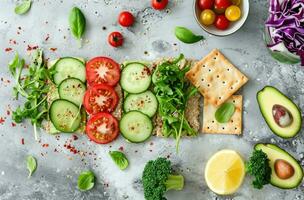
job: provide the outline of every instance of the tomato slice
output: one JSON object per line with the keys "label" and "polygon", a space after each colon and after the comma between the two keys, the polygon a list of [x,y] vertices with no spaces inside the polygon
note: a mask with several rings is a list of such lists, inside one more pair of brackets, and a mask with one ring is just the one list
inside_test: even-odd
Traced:
{"label": "tomato slice", "polygon": [[96,114],[100,112],[113,112],[116,107],[118,103],[118,96],[116,92],[113,88],[113,87],[103,84],[93,85],[93,87],[88,88],[84,96],[84,100],[83,103],[86,110],[89,114]]}
{"label": "tomato slice", "polygon": [[87,62],[86,67],[86,78],[90,86],[94,86],[96,84],[106,84],[111,86],[115,86],[118,82],[120,78],[120,65],[110,58],[106,57],[96,57]]}
{"label": "tomato slice", "polygon": [[106,144],[111,142],[116,139],[119,133],[118,123],[117,119],[110,114],[109,113],[101,112],[91,117],[87,123],[86,129],[86,133],[89,138],[96,143],[101,144]]}

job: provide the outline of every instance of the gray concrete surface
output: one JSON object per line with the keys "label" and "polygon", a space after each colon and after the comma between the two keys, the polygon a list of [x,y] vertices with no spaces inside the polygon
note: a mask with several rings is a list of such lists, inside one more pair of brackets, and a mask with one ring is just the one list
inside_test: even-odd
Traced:
{"label": "gray concrete surface", "polygon": [[[234,195],[226,197],[217,196],[208,189],[203,177],[203,169],[209,157],[218,150],[226,148],[238,150],[244,158],[248,157],[255,143],[260,142],[269,142],[277,144],[287,150],[304,164],[304,140],[303,131],[294,139],[284,140],[272,134],[261,115],[255,98],[257,91],[266,85],[273,85],[285,93],[304,110],[304,69],[297,65],[289,65],[279,64],[271,58],[264,46],[262,35],[263,25],[267,15],[268,4],[266,0],[251,0],[249,17],[245,25],[235,34],[221,38],[208,35],[201,30],[194,20],[191,0],[171,0],[167,10],[162,12],[152,10],[148,0],[46,0],[35,0],[29,13],[23,16],[14,15],[15,0],[0,0],[0,99],[2,103],[0,107],[0,115],[5,121],[0,124],[0,200],[73,200],[83,199],[123,200],[144,200],[140,181],[141,173],[146,162],[159,156],[169,155],[177,170],[186,177],[186,188],[180,192],[168,192],[167,199],[184,200],[220,199],[251,200],[297,200],[304,199],[304,182],[295,190],[282,190],[268,185],[262,190],[253,189],[250,184],[251,179],[247,176],[241,188]],[[60,138],[40,132],[40,143],[34,140],[32,127],[28,122],[14,126],[7,110],[13,109],[23,101],[14,101],[11,96],[13,81],[8,72],[7,64],[17,52],[26,58],[28,44],[32,46],[37,45],[44,49],[46,58],[54,59],[63,56],[75,56],[89,58],[99,55],[109,56],[120,62],[129,59],[151,60],[163,56],[175,56],[182,52],[189,58],[200,59],[214,48],[218,48],[251,79],[240,92],[244,97],[244,130],[242,136],[213,135],[201,135],[196,138],[182,140],[179,154],[175,154],[174,139],[153,138],[144,144],[130,144],[120,137],[114,142],[108,145],[97,145],[89,142],[86,136],[79,136],[78,140],[72,141],[72,145],[86,154],[74,154],[64,147],[64,143],[73,137],[63,133]],[[87,19],[87,27],[83,48],[79,49],[77,43],[68,30],[68,14],[71,8],[76,5],[82,9]],[[185,45],[174,38],[173,30],[176,25],[185,26],[206,37],[206,41],[191,45]],[[97,178],[96,187],[88,192],[77,191],[77,174],[86,169],[94,170]],[[108,157],[108,150],[116,150],[122,147],[130,161],[130,167],[125,171],[120,171]],[[126,29],[119,26],[116,19],[121,10],[130,10],[136,17],[136,24],[131,28]],[[117,49],[110,47],[107,42],[107,35],[114,30],[121,31],[126,39],[124,47]],[[38,167],[32,178],[28,179],[25,158],[29,153],[38,159]],[[58,48],[54,52],[49,48]],[[23,137],[24,145],[20,144]],[[12,47],[11,51],[4,50]],[[48,147],[42,146],[49,143]]]}

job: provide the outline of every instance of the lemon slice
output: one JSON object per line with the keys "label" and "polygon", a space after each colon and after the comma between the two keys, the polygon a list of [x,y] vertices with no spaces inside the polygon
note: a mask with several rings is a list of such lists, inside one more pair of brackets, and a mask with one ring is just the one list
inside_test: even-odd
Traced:
{"label": "lemon slice", "polygon": [[245,174],[245,166],[243,161],[240,155],[236,151],[230,150],[221,150],[213,155],[208,161],[206,165],[205,172],[205,179],[208,186],[212,191],[218,194],[223,195],[231,194],[235,192],[239,188],[243,181]]}

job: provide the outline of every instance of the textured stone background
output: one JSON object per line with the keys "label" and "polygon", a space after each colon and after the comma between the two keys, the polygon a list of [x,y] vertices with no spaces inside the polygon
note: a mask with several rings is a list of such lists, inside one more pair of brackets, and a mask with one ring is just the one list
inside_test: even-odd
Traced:
{"label": "textured stone background", "polygon": [[[262,35],[263,25],[266,18],[268,5],[266,0],[250,0],[250,17],[240,31],[230,36],[219,38],[204,33],[196,23],[193,16],[191,0],[171,0],[167,10],[162,12],[153,11],[148,0],[35,0],[29,13],[23,16],[16,16],[13,11],[16,1],[10,0],[0,0],[0,7],[0,97],[2,104],[0,108],[0,117],[6,121],[0,124],[0,200],[84,199],[141,200],[143,196],[140,179],[144,165],[149,159],[169,155],[176,169],[186,176],[186,186],[183,192],[168,192],[168,199],[184,200],[219,199],[230,199],[241,200],[245,199],[290,200],[303,199],[304,183],[296,189],[285,191],[268,185],[262,191],[251,188],[248,176],[239,191],[232,196],[226,197],[217,196],[208,189],[203,178],[203,168],[209,157],[218,150],[225,148],[235,149],[241,153],[244,158],[248,157],[254,144],[258,142],[272,142],[286,149],[304,164],[304,146],[303,131],[294,139],[282,140],[270,131],[259,112],[255,97],[257,91],[266,85],[272,85],[283,91],[304,110],[304,69],[299,66],[282,65],[271,59],[264,46]],[[179,155],[175,153],[174,140],[154,138],[143,144],[132,144],[125,142],[121,137],[110,145],[96,145],[88,141],[85,135],[71,144],[81,151],[86,152],[86,156],[74,155],[64,147],[64,143],[73,136],[63,134],[57,138],[41,132],[41,142],[34,141],[31,124],[16,125],[12,124],[11,117],[7,111],[21,103],[13,100],[11,96],[13,84],[8,82],[11,78],[8,72],[7,64],[17,51],[24,57],[27,53],[27,45],[33,46],[37,45],[45,50],[46,58],[54,59],[63,56],[75,56],[90,58],[99,55],[109,56],[120,62],[130,59],[152,60],[161,56],[175,56],[182,52],[189,58],[200,59],[214,48],[218,48],[251,79],[240,92],[244,97],[244,130],[242,136],[201,135],[196,138],[182,140]],[[84,12],[88,24],[83,48],[79,49],[77,43],[69,33],[67,20],[70,9],[77,4]],[[207,39],[203,42],[186,46],[175,39],[173,30],[176,25],[186,26],[195,32],[203,34]],[[97,177],[96,187],[89,192],[81,193],[76,188],[78,172],[87,169],[93,170]],[[130,167],[125,171],[118,170],[109,157],[107,152],[122,147],[130,160]],[[125,9],[133,12],[137,21],[134,27],[127,29],[121,27],[117,24],[116,19],[120,11]],[[122,31],[126,39],[124,48],[112,49],[107,43],[107,35],[114,30]],[[38,169],[31,179],[27,179],[27,171],[24,158],[29,154],[34,155],[38,161]],[[20,144],[23,137],[26,144]],[[58,48],[54,52],[49,48]],[[12,47],[11,51],[4,50]],[[47,143],[49,147],[42,147]],[[54,152],[55,147],[58,152]]]}

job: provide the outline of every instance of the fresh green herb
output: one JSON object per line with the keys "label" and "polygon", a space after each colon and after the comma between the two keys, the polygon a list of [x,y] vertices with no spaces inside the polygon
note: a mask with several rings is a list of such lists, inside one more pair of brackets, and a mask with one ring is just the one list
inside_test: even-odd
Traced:
{"label": "fresh green herb", "polygon": [[12,116],[13,120],[17,123],[21,123],[24,119],[30,119],[34,127],[34,131],[35,139],[38,140],[37,127],[41,127],[41,124],[44,119],[47,119],[48,108],[47,103],[47,92],[49,91],[49,87],[47,84],[51,72],[47,69],[43,60],[43,54],[41,50],[37,50],[33,52],[31,63],[26,70],[26,67],[24,59],[21,59],[17,53],[15,57],[9,64],[9,69],[11,73],[15,80],[15,85],[13,89],[14,98],[18,99],[20,95],[26,99],[23,107],[19,107],[13,112]]}
{"label": "fresh green herb", "polygon": [[110,151],[109,153],[112,159],[118,167],[122,170],[126,169],[127,168],[129,164],[128,160],[125,155],[126,154],[121,153],[123,152],[117,151]]}
{"label": "fresh green herb", "polygon": [[76,39],[80,40],[83,35],[85,31],[86,25],[86,20],[84,15],[80,9],[76,7],[74,7],[71,11],[69,16],[69,20],[70,28],[72,33]]}
{"label": "fresh green herb", "polygon": [[15,13],[21,15],[22,15],[26,13],[30,10],[32,1],[30,0],[24,0],[21,4],[16,6],[15,9]]}
{"label": "fresh green herb", "polygon": [[184,177],[181,175],[173,175],[172,173],[171,162],[165,158],[160,157],[155,160],[150,160],[146,165],[143,172],[142,176],[142,180],[144,191],[144,195],[146,200],[162,200],[166,199],[162,196],[169,190],[182,190],[184,185]]}
{"label": "fresh green herb", "polygon": [[82,171],[78,178],[78,189],[82,191],[86,191],[90,190],[94,187],[95,181],[95,176],[93,172],[91,171],[84,171],[83,173]]}
{"label": "fresh green herb", "polygon": [[269,164],[269,160],[266,153],[265,153],[261,150],[254,150],[248,162],[246,162],[246,171],[251,175],[255,177],[255,178],[252,183],[254,188],[261,189],[263,188],[263,185],[265,185],[269,183],[270,182],[271,174],[271,169]]}
{"label": "fresh green herb", "polygon": [[179,57],[172,61],[168,61],[161,63],[163,64],[158,65],[152,76],[152,80],[154,85],[154,91],[158,100],[159,104],[159,113],[163,121],[162,132],[165,137],[173,136],[176,140],[176,149],[178,153],[180,138],[184,135],[194,136],[198,134],[189,124],[185,117],[185,111],[187,103],[190,97],[191,97],[197,93],[197,89],[191,85],[185,78],[185,73],[190,70],[190,66],[186,66],[182,69],[180,69],[180,65],[181,61],[184,61],[184,56],[181,54]]}
{"label": "fresh green herb", "polygon": [[28,178],[32,177],[31,176],[35,171],[37,167],[37,163],[35,158],[32,156],[27,156],[26,160],[27,166],[27,168],[29,172]]}
{"label": "fresh green herb", "polygon": [[233,103],[225,103],[223,104],[219,107],[215,113],[215,119],[220,123],[227,123],[230,119],[234,113],[235,111],[235,107]]}
{"label": "fresh green herb", "polygon": [[195,43],[199,41],[204,39],[204,37],[200,35],[196,35],[191,31],[188,29],[184,27],[176,27],[175,30],[175,36],[181,41],[188,44]]}

